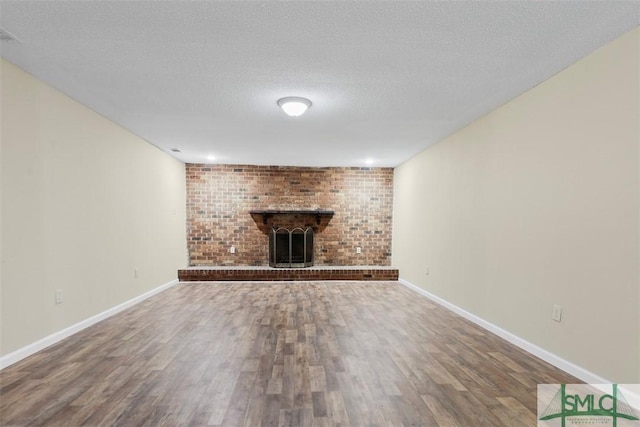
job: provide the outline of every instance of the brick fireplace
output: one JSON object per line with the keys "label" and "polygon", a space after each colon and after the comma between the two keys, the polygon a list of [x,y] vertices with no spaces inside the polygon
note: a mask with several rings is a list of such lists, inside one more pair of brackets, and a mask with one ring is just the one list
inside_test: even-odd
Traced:
{"label": "brick fireplace", "polygon": [[[393,172],[392,168],[318,168],[187,164],[187,226],[189,261],[191,266],[269,266],[269,233],[272,228],[314,228],[314,262],[315,266],[390,265],[391,247]],[[259,212],[288,211],[288,215],[264,215]],[[330,211],[332,215],[316,215],[316,211]]]}

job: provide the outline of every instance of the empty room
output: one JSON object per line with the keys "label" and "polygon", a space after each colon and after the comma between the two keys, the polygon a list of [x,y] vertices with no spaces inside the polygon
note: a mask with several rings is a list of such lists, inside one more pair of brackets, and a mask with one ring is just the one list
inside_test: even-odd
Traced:
{"label": "empty room", "polygon": [[493,427],[590,425],[640,427],[640,4],[636,1],[164,1],[0,0],[0,426],[428,426]]}

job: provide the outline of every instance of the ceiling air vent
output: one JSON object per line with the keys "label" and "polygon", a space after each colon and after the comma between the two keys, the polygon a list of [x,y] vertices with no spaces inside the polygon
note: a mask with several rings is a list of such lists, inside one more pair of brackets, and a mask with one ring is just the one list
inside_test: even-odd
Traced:
{"label": "ceiling air vent", "polygon": [[170,148],[170,151],[177,153],[180,153],[181,151],[180,149],[176,148]]}
{"label": "ceiling air vent", "polygon": [[0,41],[3,42],[10,42],[14,41],[21,42],[17,37],[6,30],[0,28]]}

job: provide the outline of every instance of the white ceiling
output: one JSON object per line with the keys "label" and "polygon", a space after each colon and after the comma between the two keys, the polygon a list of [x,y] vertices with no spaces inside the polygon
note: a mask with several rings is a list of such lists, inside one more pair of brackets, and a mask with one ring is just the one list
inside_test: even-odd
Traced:
{"label": "white ceiling", "polygon": [[[394,166],[546,79],[640,23],[640,4],[636,1],[330,1],[0,1],[0,26],[17,37],[21,42],[1,42],[0,55],[184,162],[207,162],[207,155],[215,155],[219,163],[316,166],[363,166],[366,158],[374,159],[373,166]],[[313,102],[311,109],[300,118],[288,118],[275,102],[283,96],[305,96]],[[170,148],[179,148],[182,153],[171,153]]]}

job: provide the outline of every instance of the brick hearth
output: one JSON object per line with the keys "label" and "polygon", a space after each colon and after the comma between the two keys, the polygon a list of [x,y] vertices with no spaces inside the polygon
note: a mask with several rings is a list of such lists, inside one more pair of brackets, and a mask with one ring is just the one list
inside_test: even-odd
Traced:
{"label": "brick hearth", "polygon": [[398,270],[391,267],[361,266],[335,267],[322,266],[306,268],[274,268],[261,266],[249,267],[194,267],[178,270],[179,281],[298,281],[352,280],[365,281],[369,280],[394,281],[398,280]]}

